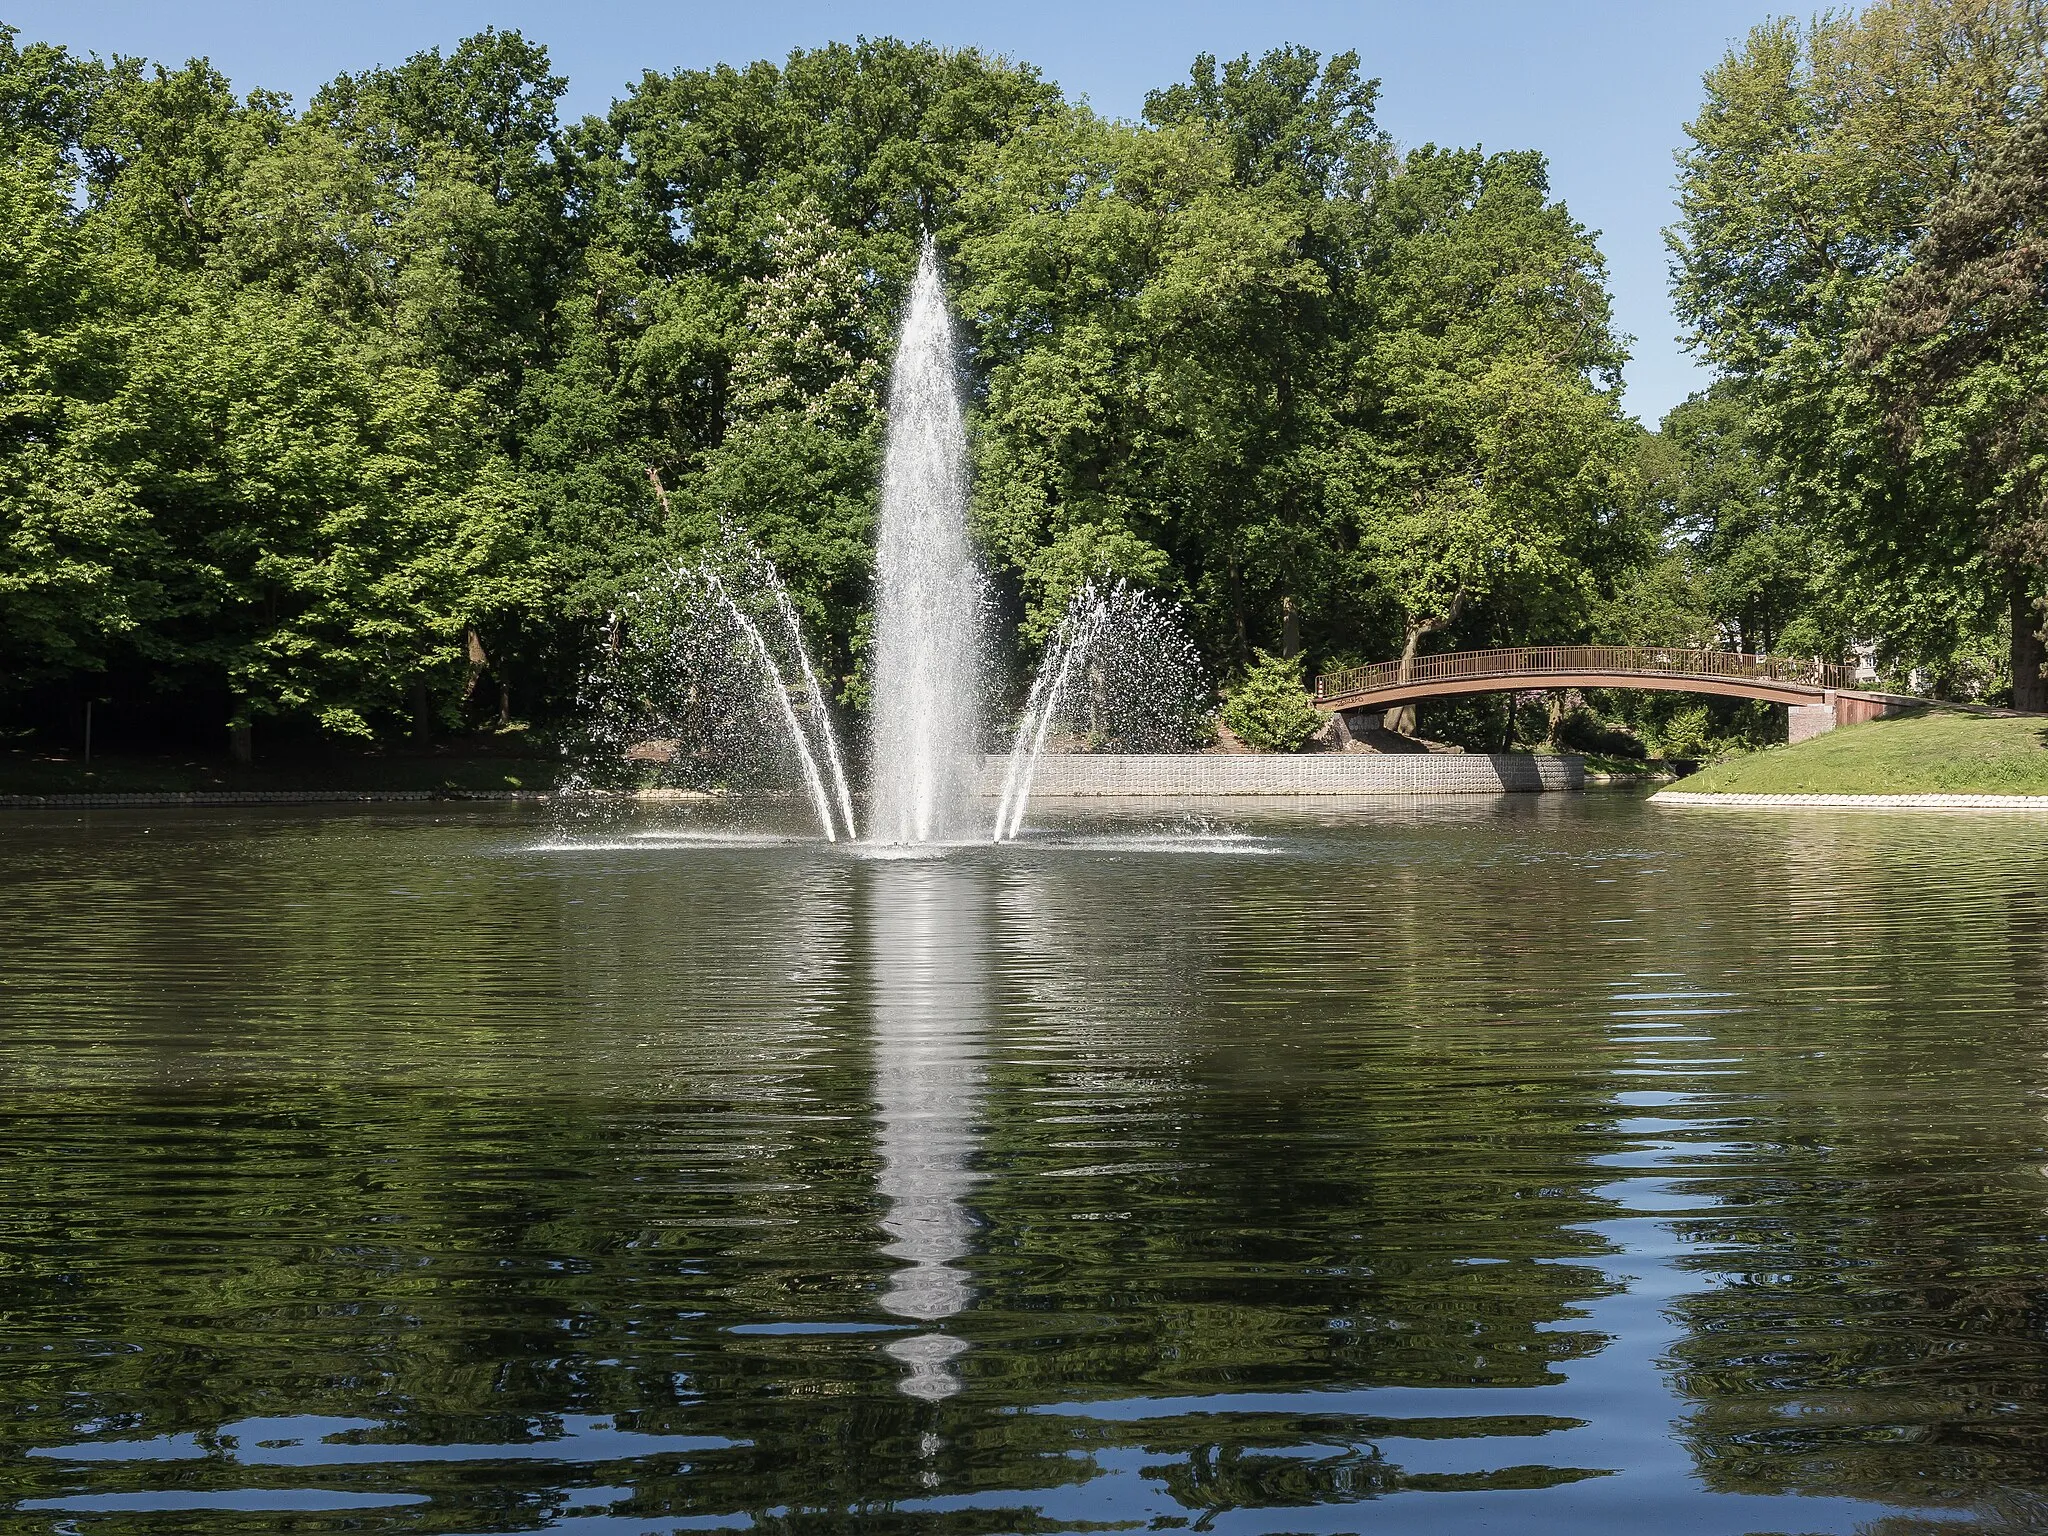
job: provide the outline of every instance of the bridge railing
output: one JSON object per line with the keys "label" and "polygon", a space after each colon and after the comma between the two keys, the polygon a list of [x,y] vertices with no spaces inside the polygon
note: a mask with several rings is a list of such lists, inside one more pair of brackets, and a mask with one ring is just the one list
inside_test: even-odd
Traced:
{"label": "bridge railing", "polygon": [[1455,652],[1415,658],[1404,678],[1400,660],[1381,662],[1317,676],[1314,695],[1319,702],[1404,684],[1484,679],[1540,679],[1546,675],[1597,674],[1779,682],[1825,688],[1852,689],[1855,669],[1810,658],[1776,657],[1735,652],[1636,647],[1588,646],[1552,646]]}

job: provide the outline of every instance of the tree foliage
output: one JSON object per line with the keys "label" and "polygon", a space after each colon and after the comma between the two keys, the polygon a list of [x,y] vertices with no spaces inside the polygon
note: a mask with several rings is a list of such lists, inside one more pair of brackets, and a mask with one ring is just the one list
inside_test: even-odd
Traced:
{"label": "tree foliage", "polygon": [[1241,681],[1228,692],[1222,711],[1224,722],[1243,743],[1265,752],[1292,752],[1303,746],[1324,723],[1324,717],[1314,706],[1312,697],[1304,684],[1301,657],[1278,657],[1262,650],[1256,652]]}
{"label": "tree foliage", "polygon": [[[1847,621],[1834,625],[1837,648],[1855,627],[1897,663],[1942,668],[1994,631],[2009,631],[2015,688],[2039,700],[2038,608],[2048,571],[2026,534],[2024,447],[2000,419],[2024,387],[2018,312],[2040,313],[2038,289],[2002,320],[1974,312],[1972,293],[2000,263],[2026,262],[2024,230],[2040,216],[2024,164],[2042,94],[2048,11],[2038,0],[1881,0],[1860,15],[1829,13],[1806,25],[1781,20],[1761,26],[1706,77],[1706,98],[1680,159],[1682,220],[1672,235],[1675,297],[1700,349],[1724,376],[1716,410],[1739,411],[1774,498],[1773,522],[1808,539],[1811,565],[1839,586]],[[1982,339],[2002,361],[1970,351]]]}
{"label": "tree foliage", "polygon": [[9,684],[50,697],[112,681],[215,700],[223,718],[298,720],[357,735],[460,716],[485,665],[536,715],[564,708],[605,613],[650,568],[740,528],[776,560],[841,698],[862,699],[883,378],[920,237],[936,235],[958,304],[977,473],[973,511],[997,597],[1017,621],[1022,665],[1086,580],[1123,576],[1178,600],[1222,675],[1278,651],[1296,665],[1411,646],[1561,637],[1644,556],[1634,432],[1617,409],[1620,363],[1594,240],[1551,196],[1540,155],[1426,147],[1398,155],[1374,117],[1380,88],[1353,54],[1201,58],[1133,123],[1106,122],[1022,64],[883,38],[796,52],[782,62],[645,74],[601,117],[561,122],[562,80],[534,41],[502,31],[333,80],[304,105],[234,89],[209,65],[84,58],[6,33],[0,47],[0,371],[0,632]]}
{"label": "tree foliage", "polygon": [[355,736],[413,710],[423,684],[448,692],[461,672],[464,636],[545,602],[548,562],[531,540],[525,490],[496,430],[483,381],[450,361],[477,353],[422,324],[463,310],[445,302],[460,243],[412,224],[404,199],[427,200],[430,175],[381,171],[351,146],[294,121],[275,97],[236,98],[206,64],[147,73],[133,60],[82,63],[49,49],[16,50],[10,33],[0,68],[14,105],[4,192],[11,258],[0,271],[0,366],[6,370],[5,467],[0,470],[0,620],[14,681],[126,669],[161,689],[213,689],[235,722],[293,714]]}
{"label": "tree foliage", "polygon": [[1908,266],[1891,281],[1854,343],[1851,362],[1872,372],[1871,390],[1894,457],[1909,487],[1904,507],[1924,515],[1913,531],[1922,546],[1980,549],[2007,578],[2015,700],[2023,708],[2048,709],[2048,662],[2039,636],[2044,575],[2048,575],[2048,237],[2041,225],[2048,208],[2048,110],[2039,104],[1987,158],[1980,172],[1937,204]]}

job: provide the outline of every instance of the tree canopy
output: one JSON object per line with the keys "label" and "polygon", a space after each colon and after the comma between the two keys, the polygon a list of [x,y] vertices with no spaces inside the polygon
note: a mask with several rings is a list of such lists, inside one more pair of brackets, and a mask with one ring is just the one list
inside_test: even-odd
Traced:
{"label": "tree canopy", "polygon": [[1360,58],[1289,47],[1226,61],[1202,55],[1132,123],[1103,119],[1022,63],[882,38],[795,52],[782,62],[646,73],[601,117],[561,120],[562,80],[537,42],[501,31],[334,80],[305,103],[234,87],[207,63],[84,58],[6,30],[0,49],[0,673],[13,708],[121,686],[177,696],[221,721],[363,735],[484,723],[483,668],[530,719],[564,713],[607,609],[649,569],[739,527],[778,564],[842,701],[862,702],[884,374],[920,238],[935,235],[959,312],[976,473],[973,512],[998,604],[1015,622],[1023,665],[1084,580],[1124,576],[1179,600],[1217,675],[1234,676],[1263,650],[1315,666],[1428,645],[1575,637],[1655,548],[1597,245],[1552,195],[1540,153],[1392,144]]}
{"label": "tree canopy", "polygon": [[2006,682],[2021,707],[2048,709],[2039,636],[2048,584],[2036,463],[2042,378],[2037,363],[2043,304],[2037,250],[2042,204],[2040,113],[2048,45],[2048,7],[2035,0],[1881,0],[1859,15],[1829,12],[1806,26],[1785,19],[1760,26],[1706,78],[1706,98],[1680,159],[1682,219],[1672,233],[1674,292],[1695,344],[1723,378],[1704,410],[1736,429],[1771,505],[1770,526],[1807,547],[1807,568],[1829,572],[1840,612],[1808,615],[1807,634],[1861,635],[1892,665],[1953,677],[1969,652],[1995,636],[2004,642]]}

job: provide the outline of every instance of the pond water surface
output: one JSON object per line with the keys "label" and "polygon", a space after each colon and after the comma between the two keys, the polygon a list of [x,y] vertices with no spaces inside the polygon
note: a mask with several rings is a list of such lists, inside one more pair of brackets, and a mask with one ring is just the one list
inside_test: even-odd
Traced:
{"label": "pond water surface", "polygon": [[1591,795],[1045,815],[1020,844],[893,858],[744,827],[712,809],[558,828],[545,812],[505,807],[9,813],[0,826],[0,1532],[884,1532],[2024,1532],[2048,1522],[2048,817],[1690,811]]}

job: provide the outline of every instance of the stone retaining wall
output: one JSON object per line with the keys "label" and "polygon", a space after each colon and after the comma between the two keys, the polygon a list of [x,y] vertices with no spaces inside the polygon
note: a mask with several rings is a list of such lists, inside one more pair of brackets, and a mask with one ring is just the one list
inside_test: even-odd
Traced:
{"label": "stone retaining wall", "polygon": [[[1230,754],[1126,755],[1096,754],[1049,755],[1040,761],[1032,786],[1032,798],[1136,796],[1482,794],[1583,789],[1585,782],[1584,758],[1574,755],[1418,753],[1394,755],[1329,753],[1297,755]],[[1006,757],[984,758],[980,792],[989,797],[1000,796],[1007,767]]]}
{"label": "stone retaining wall", "polygon": [[[1312,795],[1490,794],[1583,789],[1586,779],[1583,758],[1573,755],[1419,753],[1394,755],[1328,753],[1296,755],[1232,754],[1113,755],[1109,754],[1057,754],[1041,759],[1032,787],[1033,798]],[[545,791],[224,791],[0,795],[0,809],[94,809],[379,803],[442,800],[545,801],[552,797]],[[1008,765],[1007,755],[984,757],[979,791],[988,798],[999,797]],[[655,791],[633,796],[645,799],[709,799],[691,792]]]}

